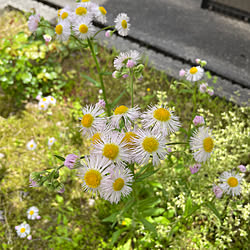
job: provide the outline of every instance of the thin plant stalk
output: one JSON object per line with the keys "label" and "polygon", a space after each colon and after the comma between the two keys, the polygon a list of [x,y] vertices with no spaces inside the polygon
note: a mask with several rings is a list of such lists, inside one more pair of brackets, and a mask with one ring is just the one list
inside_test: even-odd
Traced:
{"label": "thin plant stalk", "polygon": [[106,93],[103,81],[103,78],[101,72],[100,66],[95,53],[92,42],[88,37],[87,41],[88,41],[89,48],[90,46],[91,53],[94,59],[97,69],[98,73],[101,86],[103,97],[106,104],[106,107],[108,116],[110,116],[111,115],[110,106],[107,100]]}
{"label": "thin plant stalk", "polygon": [[134,105],[133,90],[133,86],[134,74],[133,70],[130,70],[130,82],[131,96],[131,107],[132,109]]}

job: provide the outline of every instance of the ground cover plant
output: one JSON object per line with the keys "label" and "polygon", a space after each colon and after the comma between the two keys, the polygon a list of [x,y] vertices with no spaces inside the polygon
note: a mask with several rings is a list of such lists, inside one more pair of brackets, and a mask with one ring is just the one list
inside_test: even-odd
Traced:
{"label": "ground cover plant", "polygon": [[[38,110],[34,104],[29,104],[20,117],[14,116],[2,121],[2,145],[12,145],[3,147],[2,182],[1,198],[3,199],[5,220],[2,231],[3,247],[17,247],[25,243],[28,248],[36,246],[71,249],[82,247],[91,249],[102,248],[154,248],[162,249],[170,247],[213,248],[247,247],[247,223],[249,214],[247,172],[241,184],[241,197],[231,200],[230,196],[216,201],[212,188],[215,180],[225,169],[230,170],[241,164],[247,165],[248,156],[247,149],[248,143],[247,136],[249,132],[247,125],[248,108],[239,108],[217,98],[212,99],[205,93],[194,96],[193,85],[186,81],[180,82],[168,81],[165,75],[148,68],[143,73],[144,79],[134,83],[134,103],[139,103],[144,110],[150,103],[170,106],[181,119],[183,129],[189,134],[189,127],[194,128],[194,125],[190,123],[196,114],[203,115],[206,120],[206,125],[215,128],[213,134],[216,146],[208,164],[204,164],[198,172],[192,174],[193,168],[189,169],[191,156],[188,146],[184,151],[181,144],[169,145],[171,150],[156,173],[152,174],[156,168],[148,166],[145,173],[133,185],[133,195],[113,206],[101,199],[96,200],[95,209],[89,210],[86,199],[90,197],[80,189],[81,181],[73,169],[61,168],[59,177],[52,167],[56,167],[61,157],[74,152],[78,155],[86,155],[91,142],[80,134],[76,125],[78,116],[82,117],[81,105],[98,102],[99,82],[100,72],[96,75],[96,62],[94,58],[79,66],[86,74],[76,74],[77,80],[81,78],[80,83],[65,87],[65,96],[74,93],[73,97],[65,98],[55,106],[49,106],[49,110]],[[46,169],[52,177],[45,186],[57,192],[48,192],[45,187],[28,188],[29,176],[33,171],[39,172]],[[113,89],[113,85],[126,84],[126,78],[114,79],[108,74],[104,76],[106,87],[106,104],[113,100],[109,96],[119,96],[120,87]],[[25,220],[31,225],[32,240],[19,239],[15,231],[15,226],[20,224]],[[114,55],[101,48],[101,64],[107,73],[112,71]],[[41,217],[39,223],[25,219],[27,210],[30,206],[38,206]],[[131,80],[118,104],[130,106]],[[171,142],[188,138],[184,131],[171,135]],[[38,147],[33,151],[28,151],[25,144],[33,138]],[[64,188],[50,185],[59,178],[66,190],[63,194],[56,193]],[[55,144],[49,146],[47,140],[52,137],[56,138]],[[193,112],[192,96],[196,102],[197,113]],[[85,213],[92,216],[86,226]],[[94,51],[81,52],[88,58]],[[89,229],[93,232],[91,240],[87,237]],[[54,209],[41,202],[44,198]],[[17,204],[14,211],[10,209],[12,204]],[[72,65],[73,58],[64,64]],[[136,166],[137,170],[136,175],[143,168]],[[82,86],[87,87],[91,91],[82,90]],[[120,72],[116,78],[128,72]],[[15,220],[9,218],[16,213]],[[18,133],[14,127],[21,128]],[[28,196],[22,191],[29,191]],[[156,91],[162,88],[167,91]],[[62,156],[57,158],[53,155]]]}

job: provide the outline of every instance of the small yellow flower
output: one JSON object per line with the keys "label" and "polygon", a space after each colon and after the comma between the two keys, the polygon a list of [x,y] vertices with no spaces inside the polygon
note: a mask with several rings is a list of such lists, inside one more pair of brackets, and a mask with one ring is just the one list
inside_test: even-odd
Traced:
{"label": "small yellow flower", "polygon": [[150,92],[152,90],[149,88],[147,88],[147,92]]}

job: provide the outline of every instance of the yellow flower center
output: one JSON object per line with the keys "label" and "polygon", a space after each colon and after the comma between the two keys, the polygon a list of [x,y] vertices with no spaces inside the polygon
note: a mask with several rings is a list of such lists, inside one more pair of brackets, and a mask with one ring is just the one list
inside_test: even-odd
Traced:
{"label": "yellow flower center", "polygon": [[64,19],[68,17],[68,13],[66,12],[64,12],[61,16],[62,19]]}
{"label": "yellow flower center", "polygon": [[33,144],[31,144],[30,147],[33,148]]}
{"label": "yellow flower center", "polygon": [[111,160],[115,160],[115,159],[117,156],[119,152],[119,147],[116,145],[112,143],[108,144],[105,144],[104,148],[103,149],[103,156],[104,156]]}
{"label": "yellow flower center", "polygon": [[117,107],[114,112],[115,115],[120,115],[126,113],[128,111],[128,107],[127,107],[123,105],[122,105],[118,107]]}
{"label": "yellow flower center", "polygon": [[149,93],[151,89],[149,88],[147,88],[147,90]]}
{"label": "yellow flower center", "polygon": [[116,191],[120,191],[124,186],[124,180],[122,178],[118,178],[118,180],[117,178],[113,184],[113,189]]}
{"label": "yellow flower center", "polygon": [[58,13],[58,16],[60,16],[60,11],[61,13],[62,9],[59,9],[57,13]]}
{"label": "yellow flower center", "polygon": [[89,2],[91,0],[83,0],[80,2]]}
{"label": "yellow flower center", "polygon": [[192,67],[189,72],[191,73],[189,74],[196,74],[198,70],[196,67]]}
{"label": "yellow flower center", "polygon": [[41,107],[44,108],[45,107],[44,104],[41,104]]}
{"label": "yellow flower center", "polygon": [[155,119],[159,120],[160,121],[164,121],[164,122],[169,120],[171,116],[170,112],[166,109],[164,108],[160,108],[156,110],[155,110],[153,115]]}
{"label": "yellow flower center", "polygon": [[92,137],[91,139],[93,144],[97,144],[99,140],[100,142],[101,140],[101,134],[99,133],[95,133]]}
{"label": "yellow flower center", "polygon": [[84,24],[81,24],[79,27],[79,31],[84,34],[88,32],[88,26]]}
{"label": "yellow flower center", "polygon": [[91,127],[92,124],[94,120],[93,116],[91,114],[87,114],[83,116],[81,122],[82,126],[87,128]]}
{"label": "yellow flower center", "polygon": [[[59,24],[59,25],[56,26],[55,31],[58,35],[61,35],[63,31],[63,26]],[[43,101],[45,99],[46,100],[44,97]]]}
{"label": "yellow flower center", "polygon": [[20,231],[22,233],[26,232],[25,231],[25,228],[21,228]]}
{"label": "yellow flower center", "polygon": [[153,137],[146,137],[143,141],[142,145],[145,151],[149,152],[150,153],[157,151],[157,150],[159,146],[159,142]]}
{"label": "yellow flower center", "polygon": [[86,15],[87,11],[87,9],[83,7],[78,7],[75,12],[76,12],[77,15]]}
{"label": "yellow flower center", "polygon": [[91,169],[87,171],[84,176],[84,180],[87,186],[89,186],[91,188],[98,188],[96,187],[100,186],[101,181],[102,177],[100,172],[96,170]]}
{"label": "yellow flower center", "polygon": [[34,213],[34,211],[32,210],[28,213],[31,215],[35,214]]}
{"label": "yellow flower center", "polygon": [[127,21],[126,20],[122,20],[121,24],[124,30],[125,29],[127,28]]}
{"label": "yellow flower center", "polygon": [[51,101],[55,100],[53,99],[55,98],[51,98]]}
{"label": "yellow flower center", "polygon": [[130,131],[131,132],[126,132],[124,138],[123,137],[122,142],[126,142],[127,145],[125,145],[129,148],[133,148],[134,146],[133,138],[138,138],[138,137],[134,132]]}
{"label": "yellow flower center", "polygon": [[234,187],[238,186],[238,182],[237,178],[233,177],[229,177],[231,178],[228,178],[227,182],[230,187]]}
{"label": "yellow flower center", "polygon": [[106,15],[107,12],[105,8],[101,6],[99,8],[100,12],[104,15]]}
{"label": "yellow flower center", "polygon": [[213,150],[214,144],[213,139],[210,137],[208,137],[204,139],[203,142],[203,147],[205,151],[209,153]]}
{"label": "yellow flower center", "polygon": [[45,103],[47,99],[45,98],[42,99]]}

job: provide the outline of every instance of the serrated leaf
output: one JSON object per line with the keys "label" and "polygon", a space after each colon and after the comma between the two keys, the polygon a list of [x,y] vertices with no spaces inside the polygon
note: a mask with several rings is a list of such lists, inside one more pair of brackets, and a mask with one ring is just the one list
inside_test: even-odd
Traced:
{"label": "serrated leaf", "polygon": [[54,154],[55,157],[64,162],[65,160],[66,159],[61,156],[55,155]]}

